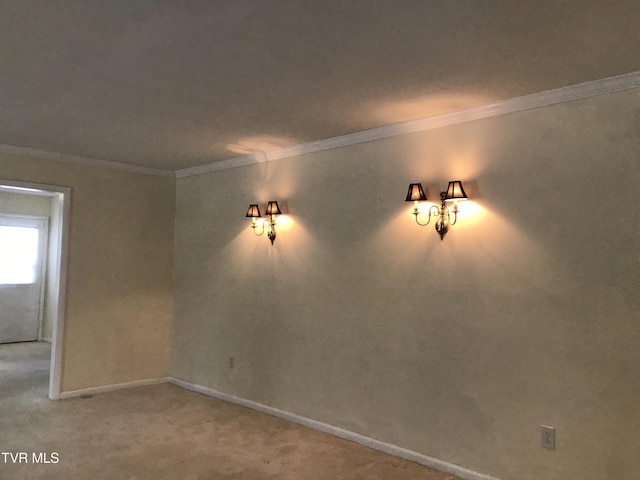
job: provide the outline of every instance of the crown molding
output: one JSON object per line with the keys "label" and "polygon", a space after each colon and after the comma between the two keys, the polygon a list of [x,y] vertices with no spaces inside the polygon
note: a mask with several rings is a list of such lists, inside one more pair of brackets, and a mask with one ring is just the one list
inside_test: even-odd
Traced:
{"label": "crown molding", "polygon": [[0,153],[21,155],[62,162],[97,167],[115,169],[135,173],[174,178],[183,178],[275,160],[300,156],[306,154],[355,145],[396,136],[479,120],[587,98],[636,88],[640,87],[640,71],[620,75],[509,99],[478,107],[374,128],[354,133],[306,143],[283,149],[251,155],[247,155],[178,170],[166,170],[114,161],[39,150],[34,148],[0,143]]}
{"label": "crown molding", "polygon": [[[219,161],[188,168],[176,170],[175,173],[176,177],[179,178],[199,175],[222,170],[255,164],[275,159],[277,159],[271,156],[278,152],[282,152],[285,150],[274,151],[236,157],[227,160]],[[291,148],[298,148],[309,144],[303,144]],[[288,156],[295,156],[293,154],[277,158],[285,158]],[[327,141],[332,139],[322,140]]]}
{"label": "crown molding", "polygon": [[114,169],[135,173],[175,178],[175,172],[171,170],[165,170],[113,161],[53,152],[45,151],[32,148],[0,143],[0,154],[11,154],[75,164],[87,166]]}
{"label": "crown molding", "polygon": [[625,74],[522,96],[482,106],[405,122],[392,124],[345,135],[302,144],[287,148],[254,155],[248,155],[188,168],[176,170],[176,177],[181,178],[250,165],[270,160],[275,160],[364,143],[396,136],[479,120],[592,97],[636,88],[640,87],[640,72]]}

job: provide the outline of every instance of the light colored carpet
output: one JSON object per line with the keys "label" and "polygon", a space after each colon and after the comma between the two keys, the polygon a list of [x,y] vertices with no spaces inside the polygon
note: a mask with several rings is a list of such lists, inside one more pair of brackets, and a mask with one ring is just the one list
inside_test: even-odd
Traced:
{"label": "light colored carpet", "polygon": [[[0,454],[0,480],[232,480],[370,480],[455,480],[455,477],[310,429],[261,413],[184,390],[169,384],[118,391],[95,396],[54,402],[46,399],[48,378],[49,348],[45,343],[0,345],[0,452],[27,452],[30,464],[15,465],[5,462]],[[58,464],[32,464],[33,452],[59,453]]]}

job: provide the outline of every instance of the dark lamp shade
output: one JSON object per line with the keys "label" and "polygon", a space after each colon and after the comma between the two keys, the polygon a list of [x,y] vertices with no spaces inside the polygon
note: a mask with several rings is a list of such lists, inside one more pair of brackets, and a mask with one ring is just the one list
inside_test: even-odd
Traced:
{"label": "dark lamp shade", "polygon": [[250,205],[247,212],[246,217],[250,217],[254,218],[257,217],[261,217],[261,216],[258,205],[256,204],[250,204]]}
{"label": "dark lamp shade", "polygon": [[277,201],[269,201],[266,210],[265,214],[268,215],[272,215],[281,214],[280,208],[279,207]]}
{"label": "dark lamp shade", "polygon": [[449,182],[445,197],[445,201],[459,201],[468,199],[468,198],[463,188],[461,181],[451,181]]}
{"label": "dark lamp shade", "polygon": [[426,201],[427,199],[422,186],[420,183],[410,183],[408,191],[405,201]]}

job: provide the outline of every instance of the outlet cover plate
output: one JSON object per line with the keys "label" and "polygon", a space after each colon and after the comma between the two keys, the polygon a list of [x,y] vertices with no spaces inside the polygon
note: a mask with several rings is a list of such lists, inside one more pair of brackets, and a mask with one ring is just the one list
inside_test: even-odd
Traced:
{"label": "outlet cover plate", "polygon": [[550,426],[540,425],[541,439],[541,446],[546,449],[555,450],[555,428]]}

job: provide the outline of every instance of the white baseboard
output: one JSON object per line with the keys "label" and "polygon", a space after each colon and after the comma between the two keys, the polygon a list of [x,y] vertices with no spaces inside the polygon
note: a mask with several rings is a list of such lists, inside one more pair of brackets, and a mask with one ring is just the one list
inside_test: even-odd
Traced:
{"label": "white baseboard", "polygon": [[462,467],[397,446],[367,437],[347,430],[281,410],[243,398],[231,395],[206,387],[168,376],[168,382],[182,388],[222,400],[233,403],[317,430],[354,442],[379,451],[403,458],[448,474],[455,475],[464,480],[500,480],[494,477],[469,470]]}
{"label": "white baseboard", "polygon": [[59,398],[61,399],[65,399],[83,396],[100,394],[113,391],[144,386],[155,385],[165,383],[169,380],[168,377],[157,377],[159,378],[142,379],[124,383],[107,385],[71,391],[61,392]]}

